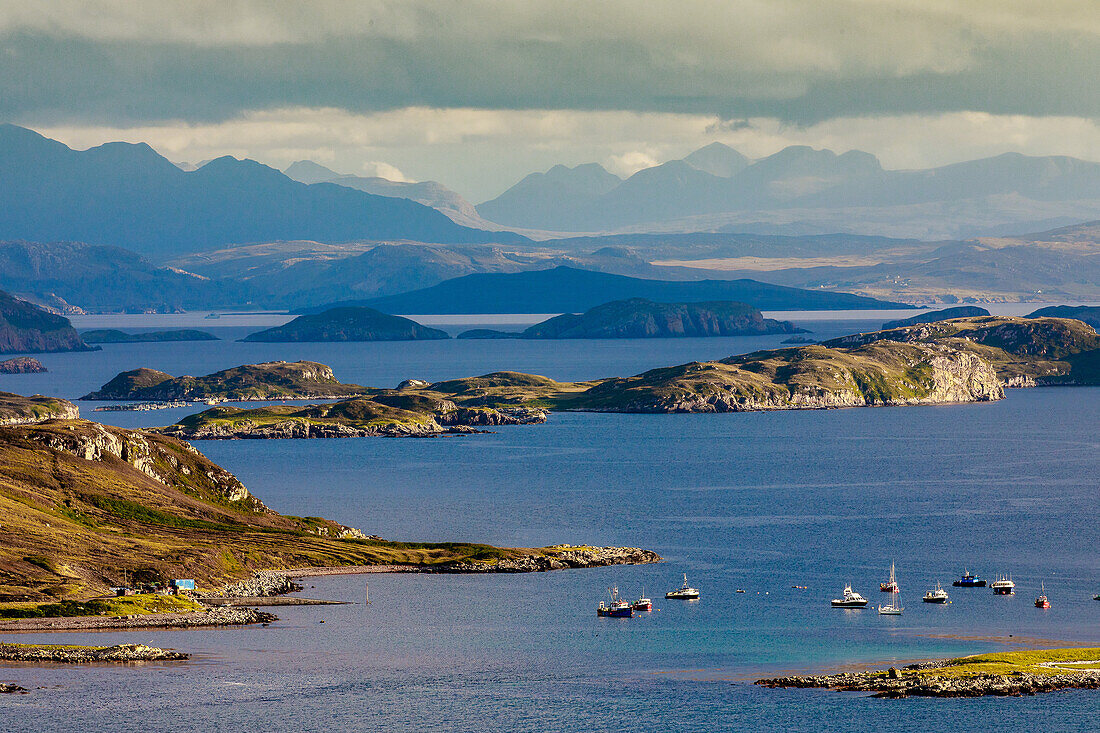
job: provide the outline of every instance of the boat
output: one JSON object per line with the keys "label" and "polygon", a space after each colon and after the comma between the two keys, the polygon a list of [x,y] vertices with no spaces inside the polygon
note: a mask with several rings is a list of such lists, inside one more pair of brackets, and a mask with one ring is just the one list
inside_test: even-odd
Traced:
{"label": "boat", "polygon": [[885,582],[880,582],[880,592],[898,593],[900,590],[895,578],[895,568],[894,563],[892,560],[889,580]]}
{"label": "boat", "polygon": [[838,599],[833,599],[830,604],[836,608],[864,608],[869,602],[859,594],[851,589],[850,583],[844,587],[843,597]]}
{"label": "boat", "polygon": [[632,611],[643,611],[647,612],[652,611],[652,603],[651,599],[645,596],[644,587],[642,593],[642,594],[632,605]]}
{"label": "boat", "polygon": [[1045,582],[1041,586],[1041,594],[1035,599],[1035,606],[1038,608],[1049,609],[1051,605],[1045,593]]}
{"label": "boat", "polygon": [[990,585],[994,593],[998,595],[1014,595],[1015,583],[1008,577],[1000,574]]}
{"label": "boat", "polygon": [[937,582],[935,588],[930,590],[923,596],[922,601],[926,603],[943,604],[948,602],[949,598],[948,593],[944,590],[939,582]]}
{"label": "boat", "polygon": [[608,617],[632,617],[633,613],[633,608],[629,602],[618,598],[618,588],[610,588],[609,593],[611,597],[609,603],[601,601],[597,609],[597,615]]}
{"label": "boat", "polygon": [[212,312],[203,317],[207,320],[220,319],[220,315],[216,313]]}
{"label": "boat", "polygon": [[878,612],[881,615],[901,615],[904,609],[900,604],[899,594],[900,595],[899,585],[896,580],[894,564],[892,562],[891,566],[889,580],[883,585],[889,587],[892,597],[890,603],[885,605],[879,605]]}
{"label": "boat", "polygon": [[700,595],[699,590],[689,586],[687,581],[686,572],[683,577],[683,581],[682,585],[679,589],[667,592],[665,596],[668,599],[682,599],[689,600],[698,599]]}
{"label": "boat", "polygon": [[986,587],[986,581],[978,579],[977,577],[968,571],[967,570],[960,579],[954,581],[952,585],[955,587]]}

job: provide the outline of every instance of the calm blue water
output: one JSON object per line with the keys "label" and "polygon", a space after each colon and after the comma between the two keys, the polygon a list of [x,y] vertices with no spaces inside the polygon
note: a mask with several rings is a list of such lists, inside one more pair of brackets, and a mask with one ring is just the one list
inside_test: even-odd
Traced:
{"label": "calm blue water", "polygon": [[[1097,522],[1100,388],[1013,390],[1005,401],[984,405],[680,416],[557,414],[544,426],[502,428],[490,435],[417,440],[255,441],[201,443],[197,446],[281,512],[332,517],[372,533],[399,539],[461,539],[524,547],[559,542],[639,545],[659,551],[666,564],[514,576],[446,577],[394,575],[309,579],[306,594],[357,602],[348,606],[276,609],[282,620],[268,628],[20,636],[19,640],[79,643],[144,642],[194,651],[196,660],[182,665],[81,669],[0,666],[0,678],[46,689],[0,700],[6,730],[89,729],[165,726],[172,728],[575,731],[636,725],[655,730],[849,730],[853,727],[988,729],[1094,730],[1100,699],[1093,693],[1066,693],[1019,699],[881,701],[838,693],[761,690],[745,682],[763,674],[999,650],[1034,639],[1100,644],[1100,526]],[[782,337],[644,342],[457,342],[339,345],[166,344],[110,347],[98,354],[43,356],[53,374],[1,378],[0,389],[78,395],[137,364],[195,374],[262,358],[311,358],[330,363],[346,381],[388,385],[411,375],[431,379],[513,368],[573,380],[773,346]],[[827,606],[847,581],[875,603],[891,559],[896,560],[906,615],[892,618]],[[967,567],[983,576],[1011,572],[1019,594],[997,599],[986,589],[952,589],[948,607],[922,605],[918,597],[937,580],[947,584]],[[630,598],[644,590],[657,600],[654,613],[629,620],[596,618],[593,607],[613,583]],[[663,600],[684,571],[704,595],[697,604]],[[163,413],[94,413],[119,424],[157,424],[179,418]],[[878,322],[812,325],[820,337],[870,328]],[[1041,580],[1055,607],[1042,612],[1030,605]]]}

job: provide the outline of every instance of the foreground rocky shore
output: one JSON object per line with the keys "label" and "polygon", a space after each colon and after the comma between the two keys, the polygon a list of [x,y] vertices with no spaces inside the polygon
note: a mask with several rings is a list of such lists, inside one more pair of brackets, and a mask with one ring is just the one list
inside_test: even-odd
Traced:
{"label": "foreground rocky shore", "polygon": [[113,662],[175,661],[186,660],[190,658],[189,654],[138,644],[124,644],[107,647],[98,647],[43,645],[0,644],[0,660],[28,662],[54,662],[70,664]]}
{"label": "foreground rocky shore", "polygon": [[[798,675],[756,680],[754,684],[772,688],[825,688],[839,691],[870,692],[882,698],[929,697],[950,698],[992,696],[1019,696],[1071,689],[1100,689],[1100,660],[1072,661],[1040,661],[1024,665],[1017,665],[1009,661],[1013,655],[1045,656],[1063,656],[1075,650],[1050,650],[1043,652],[1018,652],[917,664],[881,671],[850,672],[828,675]],[[1080,656],[1096,656],[1096,650],[1082,650],[1089,653]],[[1092,665],[1086,668],[1074,669],[1074,665]]]}
{"label": "foreground rocky shore", "polygon": [[23,631],[72,631],[106,629],[167,628],[194,628],[268,623],[278,619],[275,615],[250,608],[236,607],[216,607],[205,611],[190,613],[163,613],[141,614],[123,617],[85,616],[35,618],[0,619],[0,632]]}

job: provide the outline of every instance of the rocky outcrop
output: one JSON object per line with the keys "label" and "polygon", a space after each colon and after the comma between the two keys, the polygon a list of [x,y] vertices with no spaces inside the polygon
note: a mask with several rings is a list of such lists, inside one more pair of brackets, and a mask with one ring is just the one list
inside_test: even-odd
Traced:
{"label": "rocky outcrop", "polygon": [[941,697],[1020,696],[1069,689],[1100,689],[1100,672],[1085,671],[1062,674],[1040,674],[1018,673],[1009,675],[983,674],[956,677],[938,676],[927,676],[916,673],[919,669],[928,669],[930,664],[906,666],[902,671],[892,668],[886,672],[863,672],[828,675],[793,676],[757,680],[754,684],[772,688],[828,688],[842,691],[873,692],[875,697],[893,698],[918,697]]}
{"label": "rocky outcrop", "polygon": [[662,558],[654,552],[637,548],[611,547],[575,547],[563,545],[551,548],[553,552],[546,554],[530,554],[515,558],[500,559],[490,562],[472,562],[452,563],[434,567],[426,567],[425,572],[458,573],[507,573],[540,572],[576,568],[587,568],[620,565],[647,564],[661,562]]}
{"label": "rocky outcrop", "polygon": [[25,693],[29,691],[25,688],[13,683],[0,683],[0,694]]}
{"label": "rocky outcrop", "polygon": [[138,644],[123,644],[107,647],[79,647],[0,644],[0,659],[10,661],[33,662],[52,662],[74,664],[114,662],[173,661],[185,660],[191,658],[189,654]]}
{"label": "rocky outcrop", "polygon": [[264,597],[281,595],[303,590],[303,586],[293,581],[285,574],[268,571],[256,572],[252,577],[233,584],[228,584],[219,590],[211,594],[212,597]]}
{"label": "rocky outcrop", "polygon": [[183,613],[161,613],[139,614],[121,617],[100,616],[6,619],[0,620],[0,631],[14,631],[25,630],[48,631],[106,629],[165,628],[192,628],[247,625],[257,623],[269,623],[279,619],[273,614],[247,607],[221,606],[199,612]]}
{"label": "rocky outcrop", "polygon": [[74,419],[79,416],[79,410],[76,405],[66,400],[39,395],[25,396],[0,391],[0,426],[12,426],[36,424],[51,420]]}
{"label": "rocky outcrop", "polygon": [[478,408],[457,407],[436,417],[439,424],[445,426],[484,426],[527,425],[544,423],[547,418],[547,412],[543,409],[522,407]]}
{"label": "rocky outcrop", "polygon": [[0,361],[0,374],[46,373],[48,371],[44,365],[38,360],[31,357],[18,357],[16,358]]}

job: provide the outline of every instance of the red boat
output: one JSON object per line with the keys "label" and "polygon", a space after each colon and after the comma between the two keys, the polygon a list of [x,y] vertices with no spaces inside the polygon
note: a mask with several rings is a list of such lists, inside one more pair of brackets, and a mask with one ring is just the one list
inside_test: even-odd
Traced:
{"label": "red boat", "polygon": [[1052,607],[1045,593],[1045,583],[1041,587],[1041,595],[1036,598],[1035,603],[1035,607],[1040,608],[1046,609]]}
{"label": "red boat", "polygon": [[880,583],[880,592],[896,593],[900,592],[899,586],[895,579],[895,569],[894,564],[892,561],[890,573],[890,578],[888,581]]}

